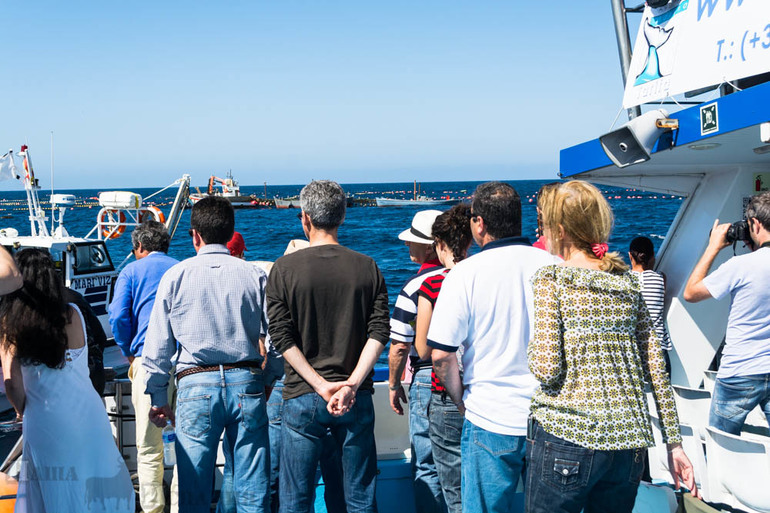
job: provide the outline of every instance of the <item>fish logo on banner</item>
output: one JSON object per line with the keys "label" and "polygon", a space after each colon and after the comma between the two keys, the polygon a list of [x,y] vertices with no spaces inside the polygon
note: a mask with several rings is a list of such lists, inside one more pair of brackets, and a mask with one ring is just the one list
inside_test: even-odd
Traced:
{"label": "fish logo on banner", "polygon": [[652,101],[668,96],[677,50],[683,29],[683,18],[690,4],[690,0],[674,1],[661,8],[646,8],[644,14],[639,35],[635,44],[624,101],[624,107],[634,106],[645,102]]}
{"label": "fish logo on banner", "polygon": [[668,41],[674,29],[667,29],[653,25],[648,22],[644,26],[643,32],[648,45],[647,61],[643,70],[636,78],[634,85],[638,86],[663,77],[661,72],[660,55],[662,48]]}
{"label": "fish logo on banner", "polygon": [[721,84],[761,74],[770,70],[770,0],[674,0],[661,8],[646,7],[634,50],[623,100],[624,109],[645,103],[658,101],[670,96],[712,88]]}

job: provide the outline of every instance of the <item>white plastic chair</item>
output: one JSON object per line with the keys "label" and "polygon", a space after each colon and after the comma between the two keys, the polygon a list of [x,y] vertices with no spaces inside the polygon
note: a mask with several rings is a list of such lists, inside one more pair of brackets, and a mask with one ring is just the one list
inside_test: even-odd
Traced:
{"label": "white plastic chair", "polygon": [[[682,447],[692,464],[697,486],[705,500],[709,500],[710,493],[709,489],[708,472],[705,457],[705,447],[698,434],[692,427],[685,424],[680,424],[680,431],[682,438]],[[669,471],[667,447],[662,441],[660,421],[655,417],[650,418],[656,446],[649,450],[648,455],[651,478],[654,484],[666,483],[673,486],[673,479]]]}
{"label": "white plastic chair", "polygon": [[712,393],[713,395],[714,385],[715,381],[717,372],[716,371],[706,370],[704,373],[704,389]]}
{"label": "white plastic chair", "polygon": [[388,386],[388,382],[376,382],[374,386],[375,392],[372,397],[376,421],[374,427],[375,437],[377,441],[377,459],[401,459],[410,456],[409,419],[408,407],[404,415],[400,416],[394,413],[390,407]]}
{"label": "white plastic chair", "polygon": [[693,471],[695,475],[695,481],[703,499],[708,501],[711,500],[711,489],[706,462],[706,450],[704,442],[702,441],[698,432],[691,426],[684,424],[680,424],[680,431],[682,438],[682,446],[685,452],[693,466]]}
{"label": "white plastic chair", "polygon": [[708,421],[711,398],[711,394],[708,390],[691,388],[676,385],[672,385],[673,390],[680,423],[690,426],[698,433],[703,441],[705,438],[705,427],[708,426]]}
{"label": "white plastic chair", "polygon": [[[766,416],[758,404],[748,415],[745,421],[747,425],[762,429],[764,428],[768,428],[768,422]],[[757,431],[755,428],[753,431]]]}
{"label": "white plastic chair", "polygon": [[770,438],[761,441],[759,436],[749,439],[726,433],[713,427],[707,427],[706,432],[707,453],[709,464],[709,482],[711,486],[711,501],[722,503],[751,512],[770,513]]}
{"label": "white plastic chair", "polygon": [[664,484],[673,485],[673,480],[668,468],[668,463],[667,448],[662,439],[662,434],[660,422],[658,418],[654,416],[650,416],[650,418],[655,446],[648,450],[648,456],[650,475],[653,484]]}

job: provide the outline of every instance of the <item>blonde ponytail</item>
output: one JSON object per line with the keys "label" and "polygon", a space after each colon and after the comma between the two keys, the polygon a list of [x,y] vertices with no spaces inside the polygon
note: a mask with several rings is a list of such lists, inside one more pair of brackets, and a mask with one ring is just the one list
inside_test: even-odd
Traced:
{"label": "blonde ponytail", "polygon": [[[558,233],[560,228],[569,236],[574,246],[587,254],[600,259],[599,269],[613,273],[625,272],[628,267],[617,252],[608,253],[606,244],[614,223],[614,218],[611,208],[599,190],[590,183],[580,180],[572,180],[560,185],[541,208],[543,213],[543,222],[552,235]],[[561,253],[562,245],[561,239],[555,238],[550,241],[553,250]]]}
{"label": "blonde ponytail", "polygon": [[618,252],[609,252],[604,255],[599,265],[600,270],[612,273],[621,273],[627,271],[629,268]]}

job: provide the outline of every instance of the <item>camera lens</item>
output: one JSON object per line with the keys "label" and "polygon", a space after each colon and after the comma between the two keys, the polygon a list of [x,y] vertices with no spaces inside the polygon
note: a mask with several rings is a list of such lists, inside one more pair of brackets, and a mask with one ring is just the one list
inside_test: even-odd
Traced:
{"label": "camera lens", "polygon": [[725,238],[729,243],[734,243],[737,241],[749,242],[751,241],[749,228],[747,220],[740,220],[742,221],[735,222],[731,224],[726,233]]}

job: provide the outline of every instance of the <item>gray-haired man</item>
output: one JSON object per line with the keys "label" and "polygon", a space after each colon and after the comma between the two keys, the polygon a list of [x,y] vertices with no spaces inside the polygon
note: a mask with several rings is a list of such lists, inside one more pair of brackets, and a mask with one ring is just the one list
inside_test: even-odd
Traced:
{"label": "gray-haired man", "polygon": [[[145,337],[160,280],[167,270],[179,262],[166,254],[169,247],[170,237],[164,225],[150,219],[138,227],[131,234],[133,252],[137,260],[127,265],[118,277],[112,302],[109,307],[109,319],[116,343],[130,363],[128,375],[132,383],[132,402],[136,416],[137,473],[139,482],[139,494],[142,510],[146,513],[161,513],[165,504],[163,489],[163,451],[161,430],[150,422],[148,417],[151,406],[150,396],[143,392],[146,375],[141,363]],[[169,380],[168,395],[171,405],[175,393],[173,380]]]}
{"label": "gray-haired man", "polygon": [[341,448],[344,480],[344,495],[349,512],[375,512],[376,452],[374,442],[374,425],[372,368],[388,340],[388,299],[384,280],[375,262],[370,258],[341,246],[336,234],[345,216],[346,198],[343,190],[336,182],[315,180],[302,189],[300,196],[302,227],[310,242],[309,248],[278,259],[271,270],[267,290],[269,332],[276,349],[282,353],[288,363],[283,392],[284,399],[281,458],[280,501],[282,513],[307,513],[311,510],[316,471],[325,435],[329,430]]}

